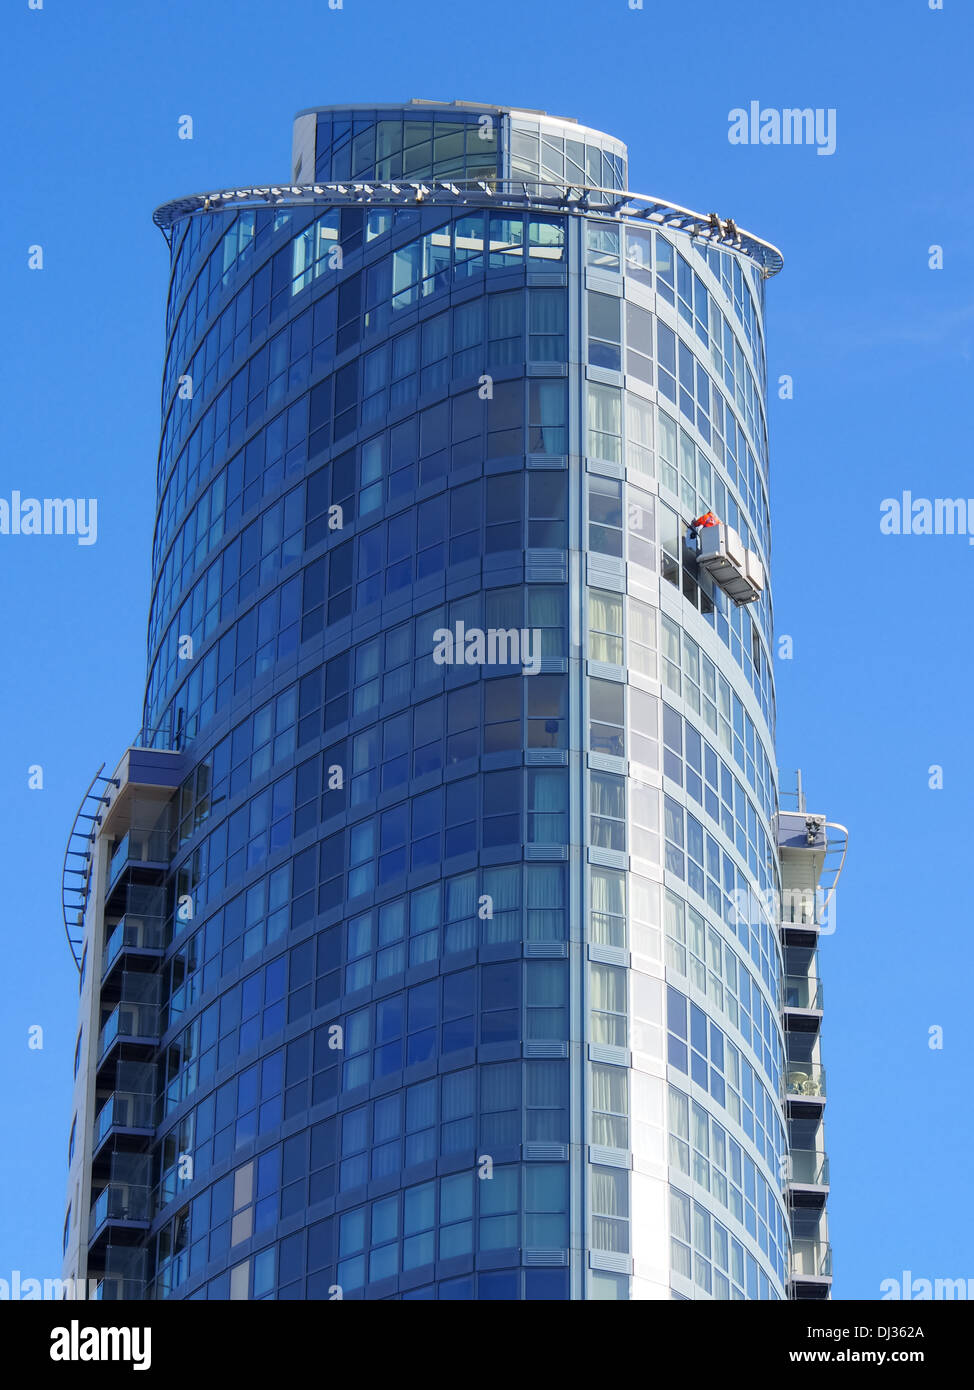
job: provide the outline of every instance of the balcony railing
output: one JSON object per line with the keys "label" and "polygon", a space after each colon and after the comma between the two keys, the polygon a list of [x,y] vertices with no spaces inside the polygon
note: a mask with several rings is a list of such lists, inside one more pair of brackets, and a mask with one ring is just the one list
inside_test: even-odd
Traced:
{"label": "balcony railing", "polygon": [[120,1092],[115,1092],[108,1099],[95,1118],[95,1130],[94,1147],[98,1148],[112,1128],[135,1129],[151,1129],[153,1125],[154,1099],[149,1095]]}
{"label": "balcony railing", "polygon": [[819,925],[823,905],[820,900],[821,895],[811,890],[787,889],[783,888],[780,895],[779,914],[781,923],[785,925],[815,927]]}
{"label": "balcony railing", "polygon": [[104,1251],[103,1270],[99,1276],[95,1294],[96,1300],[111,1301],[131,1299],[141,1300],[145,1297],[146,1279],[146,1252],[142,1247],[108,1245]]}
{"label": "balcony railing", "polygon": [[144,1298],[145,1281],[120,1275],[104,1275],[96,1285],[95,1298],[102,1301],[126,1301],[133,1300],[140,1301]]}
{"label": "balcony railing", "polygon": [[792,1268],[794,1277],[817,1278],[832,1278],[832,1256],[831,1247],[828,1243],[815,1239],[800,1239],[793,1242],[792,1251]]}
{"label": "balcony railing", "polygon": [[152,829],[146,830],[132,827],[116,845],[111,858],[108,877],[110,892],[128,861],[141,862],[163,863],[167,860],[168,850],[168,831],[164,829]]}
{"label": "balcony railing", "polygon": [[790,1154],[790,1182],[798,1184],[820,1186],[829,1186],[829,1163],[827,1153],[816,1150],[791,1149]]}
{"label": "balcony railing", "polygon": [[789,1096],[802,1096],[812,1098],[824,1098],[826,1094],[826,1076],[824,1067],[817,1063],[798,1061],[787,1061],[785,1069],[786,1091]]}
{"label": "balcony railing", "polygon": [[120,1038],[157,1038],[159,1029],[159,1007],[154,1003],[123,1002],[116,1007],[103,1027],[99,1039],[98,1056],[101,1060],[116,1040]]}
{"label": "balcony railing", "polygon": [[817,1010],[823,1010],[823,992],[821,980],[814,976],[798,975],[785,975],[783,983],[784,1004],[786,1008]]}
{"label": "balcony railing", "polygon": [[107,972],[123,948],[154,950],[162,950],[164,946],[163,923],[160,918],[146,918],[126,914],[113,928],[105,947],[103,965],[103,977]]}
{"label": "balcony railing", "polygon": [[147,1223],[149,1219],[149,1191],[146,1185],[111,1182],[100,1194],[92,1207],[89,1240],[108,1221],[121,1221]]}
{"label": "balcony railing", "polygon": [[111,857],[108,876],[109,884],[109,889],[113,886],[121,871],[128,859],[129,843],[129,836],[127,833],[115,847]]}

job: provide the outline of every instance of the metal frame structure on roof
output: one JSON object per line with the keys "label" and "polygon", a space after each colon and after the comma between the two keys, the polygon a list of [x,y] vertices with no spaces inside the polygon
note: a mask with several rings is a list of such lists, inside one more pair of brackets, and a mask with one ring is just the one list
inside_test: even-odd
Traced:
{"label": "metal frame structure on roof", "polygon": [[380,205],[405,206],[481,206],[486,202],[502,207],[536,208],[547,211],[621,216],[689,234],[694,239],[745,254],[759,266],[763,279],[777,274],[783,266],[783,255],[774,245],[738,227],[732,218],[722,219],[715,213],[703,214],[662,199],[594,186],[566,185],[506,179],[502,181],[472,180],[319,183],[298,185],[278,184],[192,195],[166,203],[157,209],[152,218],[171,244],[173,226],[184,217],[239,208]]}
{"label": "metal frame structure on roof", "polygon": [[[105,794],[109,786],[120,787],[118,777],[104,777],[104,762],[92,779],[81,801],[69,835],[62,867],[62,915],[66,937],[79,974],[82,966],[84,939],[84,919],[91,887],[92,854],[90,848],[97,836],[97,829],[103,818],[102,807],[110,806],[111,796]],[[73,865],[69,863],[70,858],[81,862]]]}

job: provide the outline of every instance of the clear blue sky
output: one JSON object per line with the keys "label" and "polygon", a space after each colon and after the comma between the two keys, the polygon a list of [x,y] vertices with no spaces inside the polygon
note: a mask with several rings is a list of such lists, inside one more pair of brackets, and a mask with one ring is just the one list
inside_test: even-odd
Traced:
{"label": "clear blue sky", "polygon": [[[4,968],[0,975],[0,1090],[4,1120],[0,1193],[0,1269],[44,1277],[59,1271],[77,979],[60,927],[59,880],[63,846],[80,796],[100,761],[113,764],[140,721],[167,255],[150,215],[158,203],[193,191],[288,178],[292,113],[314,104],[452,97],[540,108],[615,133],[631,145],[630,187],[733,218],[783,248],[786,270],[768,286],[769,377],[794,376],[794,401],[771,400],[775,594],[778,631],[794,638],[794,659],[777,663],[780,767],[803,767],[812,804],[853,830],[836,932],[823,946],[836,1296],[875,1298],[884,1277],[974,1277],[969,1204],[972,944],[964,870],[970,862],[972,548],[964,537],[880,536],[879,502],[906,489],[929,498],[973,495],[970,395],[973,318],[970,68],[974,18],[967,0],[946,0],[938,13],[924,0],[818,0],[813,4],[646,1],[642,12],[619,0],[495,0],[490,6],[351,0],[335,12],[322,0],[45,1],[42,12],[8,0],[0,26],[5,176],[0,242],[3,305],[0,494],[98,497],[99,542],[0,537],[4,659],[0,665],[0,836],[5,862]],[[755,100],[767,107],[836,108],[837,152],[821,158],[813,148],[729,145],[727,112]],[[27,247],[44,245],[45,270],[28,272]],[[42,764],[44,790],[27,790],[27,767]],[[193,116],[195,139],[177,140],[178,117]],[[44,1027],[44,1050],[27,1050],[28,1027]],[[929,765],[943,765],[944,790],[928,790]],[[944,270],[927,269],[930,245],[944,246]],[[927,1047],[932,1025],[944,1028],[943,1050]]]}

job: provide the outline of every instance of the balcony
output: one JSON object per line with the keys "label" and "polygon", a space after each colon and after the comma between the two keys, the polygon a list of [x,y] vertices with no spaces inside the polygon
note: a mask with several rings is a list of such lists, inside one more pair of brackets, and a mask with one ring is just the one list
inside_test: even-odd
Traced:
{"label": "balcony", "polygon": [[832,1255],[830,1243],[812,1238],[795,1240],[792,1245],[792,1278],[796,1280],[803,1279],[818,1281],[830,1281],[832,1276]]}
{"label": "balcony", "polygon": [[123,952],[135,952],[153,959],[161,957],[164,947],[162,918],[156,917],[142,917],[126,914],[113,928],[105,946],[103,961],[102,977],[104,981]]}
{"label": "balcony", "polygon": [[130,828],[115,845],[110,861],[107,892],[111,893],[125,868],[132,863],[162,869],[167,865],[169,836],[167,826],[148,829]]}
{"label": "balcony", "polygon": [[783,980],[783,1003],[785,1009],[797,1009],[821,1012],[823,1008],[823,994],[822,981],[815,975],[797,975],[787,974]]}
{"label": "balcony", "polygon": [[116,1151],[111,1154],[110,1173],[106,1184],[98,1193],[91,1209],[89,1232],[90,1267],[93,1271],[108,1270],[105,1262],[112,1245],[127,1246],[137,1245],[148,1227],[150,1219],[149,1200],[149,1186],[152,1160],[149,1154]]}
{"label": "balcony", "polygon": [[119,1227],[140,1233],[147,1229],[149,1224],[149,1190],[146,1184],[112,1180],[101,1192],[92,1207],[89,1231],[89,1243],[93,1243],[111,1227]]}
{"label": "balcony", "polygon": [[796,1033],[814,1033],[821,1021],[824,1005],[823,985],[816,974],[786,974],[781,982],[781,1007],[799,1016],[788,1020],[784,1026]]}
{"label": "balcony", "polygon": [[151,1136],[153,1130],[154,1100],[151,1095],[116,1091],[108,1099],[95,1117],[93,1143],[93,1152],[97,1153],[109,1137],[135,1136],[141,1138]]}
{"label": "balcony", "polygon": [[806,928],[810,930],[817,930],[822,924],[823,908],[824,904],[821,892],[816,889],[787,887],[783,884],[779,899],[778,910],[779,921],[782,926]]}
{"label": "balcony", "polygon": [[155,1003],[122,1002],[116,1006],[103,1027],[99,1036],[98,1051],[99,1067],[107,1058],[109,1053],[117,1044],[126,1042],[144,1046],[156,1046],[159,1034],[159,1008]]}
{"label": "balcony", "polygon": [[797,1097],[824,1101],[826,1094],[826,1076],[824,1067],[814,1062],[788,1060],[786,1064],[785,1074],[786,1084],[786,1092],[789,1097]]}
{"label": "balcony", "polygon": [[789,1154],[790,1164],[789,1184],[793,1185],[828,1188],[829,1184],[829,1163],[827,1154],[819,1150],[791,1149]]}
{"label": "balcony", "polygon": [[103,1252],[103,1262],[95,1294],[96,1299],[104,1301],[141,1300],[145,1297],[146,1279],[146,1252],[144,1248],[128,1246],[108,1245]]}
{"label": "balcony", "polygon": [[145,1281],[118,1275],[106,1275],[97,1281],[95,1292],[95,1300],[108,1301],[140,1301],[144,1298],[145,1286]]}

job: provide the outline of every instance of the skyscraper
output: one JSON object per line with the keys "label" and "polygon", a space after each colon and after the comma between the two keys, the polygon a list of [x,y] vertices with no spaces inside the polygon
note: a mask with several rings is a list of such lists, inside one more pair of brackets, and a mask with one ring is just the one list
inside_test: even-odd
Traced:
{"label": "skyscraper", "polygon": [[164,205],[154,215],[172,251],[143,728],[110,777],[100,770],[82,804],[65,859],[65,924],[82,975],[64,1273],[100,1280],[101,1297],[555,1299],[827,1297],[828,1287],[817,942],[843,836],[803,807],[780,817],[775,745],[763,295],[780,253],[726,220],[627,192],[627,148],[613,137],[534,110],[419,101],[303,112],[295,119],[291,185],[217,191]]}

